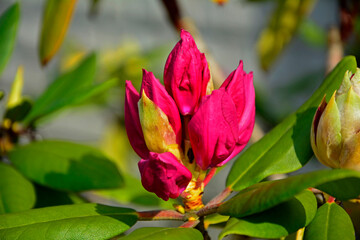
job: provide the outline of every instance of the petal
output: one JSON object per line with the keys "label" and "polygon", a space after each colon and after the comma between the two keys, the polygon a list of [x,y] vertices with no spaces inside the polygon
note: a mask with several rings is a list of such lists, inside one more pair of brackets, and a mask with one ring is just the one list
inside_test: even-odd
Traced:
{"label": "petal", "polygon": [[204,97],[199,108],[190,121],[188,126],[189,130],[189,135],[191,144],[197,164],[204,170],[210,167],[213,167],[227,159],[234,149],[238,134],[236,114],[236,108],[230,96],[223,90],[215,90],[211,95]]}
{"label": "petal", "polygon": [[142,159],[138,164],[139,169],[141,174],[141,180],[144,187],[147,191],[153,192],[159,197],[166,201],[170,198],[177,198],[186,188],[192,177],[191,173],[185,166],[178,162],[178,159],[172,154],[167,152],[167,153],[158,154],[156,153],[150,153],[149,159]]}
{"label": "petal", "polygon": [[172,127],[174,132],[176,135],[176,141],[180,146],[182,136],[181,123],[180,116],[176,105],[174,101],[171,97],[167,92],[162,84],[155,77],[152,72],[148,72],[143,68],[143,79],[141,88],[141,92],[144,91],[147,97],[157,106],[164,112],[167,117],[169,122]]}
{"label": "petal", "polygon": [[341,151],[342,146],[341,142],[342,142],[341,126],[340,113],[335,100],[335,91],[329,102],[326,106],[320,118],[317,129],[316,136],[317,157],[320,162],[327,166],[334,168],[338,168],[340,165],[339,159]]}
{"label": "petal", "polygon": [[166,62],[164,72],[164,82],[166,89],[174,99],[178,107],[181,114],[186,115],[192,115],[196,110],[200,100],[209,81],[210,77],[208,66],[204,55],[202,55],[198,49],[192,36],[187,31],[181,30],[181,40],[179,41],[171,52]]}
{"label": "petal", "polygon": [[135,152],[142,158],[147,158],[149,154],[149,151],[146,145],[143,134],[140,122],[138,110],[138,102],[140,98],[138,93],[130,81],[126,81],[125,89],[125,125],[128,137],[131,145]]}
{"label": "petal", "polygon": [[169,152],[169,148],[172,148],[178,146],[176,136],[170,123],[169,122],[168,118],[162,110],[152,101],[148,97],[143,89],[142,95],[138,103],[140,121],[142,130],[146,144],[148,148],[151,152],[155,152],[160,153]]}

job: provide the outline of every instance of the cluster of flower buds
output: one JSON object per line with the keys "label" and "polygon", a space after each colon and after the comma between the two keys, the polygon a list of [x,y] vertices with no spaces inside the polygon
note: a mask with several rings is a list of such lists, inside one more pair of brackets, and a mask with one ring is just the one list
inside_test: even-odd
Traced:
{"label": "cluster of flower buds", "polygon": [[165,65],[164,76],[164,87],[152,73],[144,70],[140,94],[136,91],[130,81],[126,81],[125,114],[125,125],[130,143],[135,151],[142,159],[138,164],[141,175],[142,183],[145,189],[156,194],[162,199],[177,198],[188,186],[191,181],[196,182],[203,179],[209,169],[223,165],[240,152],[248,142],[252,133],[255,117],[255,96],[252,73],[247,74],[243,69],[242,62],[229,76],[218,90],[213,90],[213,85],[208,64],[204,54],[199,51],[192,36],[182,29],[180,40],[169,55]]}
{"label": "cluster of flower buds", "polygon": [[342,83],[339,89],[335,91],[328,103],[323,99],[315,114],[312,125],[311,132],[311,145],[316,156],[321,163],[332,168],[348,168],[360,171],[360,160],[359,156],[360,144],[360,69],[358,69],[354,75],[349,71],[346,72]]}

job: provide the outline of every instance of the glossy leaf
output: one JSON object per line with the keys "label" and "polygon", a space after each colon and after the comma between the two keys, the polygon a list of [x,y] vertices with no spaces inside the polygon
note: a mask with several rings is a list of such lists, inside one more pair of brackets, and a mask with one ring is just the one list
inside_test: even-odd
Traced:
{"label": "glossy leaf", "polygon": [[233,165],[227,179],[226,185],[234,190],[238,191],[260,181],[266,177],[274,174],[291,172],[299,169],[306,164],[313,154],[310,143],[310,130],[313,117],[317,107],[324,95],[329,99],[334,91],[340,86],[346,70],[350,69],[352,71],[356,71],[356,61],[354,57],[350,56],[344,58],[326,78],[322,84],[315,92],[310,99],[303,104],[297,111],[284,120],[257,142],[248,148],[236,161]]}
{"label": "glossy leaf", "polygon": [[360,199],[358,198],[359,199],[354,199],[347,201],[343,201],[342,203],[345,210],[349,215],[351,219],[355,229],[355,233],[360,236]]}
{"label": "glossy leaf", "polygon": [[85,203],[86,201],[73,192],[63,191],[57,190],[43,186],[36,184],[35,185],[37,200],[35,206],[35,208],[40,208],[54,206],[73,204]]}
{"label": "glossy leaf", "polygon": [[6,213],[17,212],[30,209],[34,206],[36,199],[34,187],[30,181],[29,181],[11,166],[0,162],[0,214]]}
{"label": "glossy leaf", "polygon": [[198,230],[190,228],[172,228],[152,227],[148,227],[144,228],[141,228],[137,229],[133,232],[126,236],[119,239],[120,240],[141,240],[145,239],[150,240],[169,240],[167,239],[175,240],[203,240],[203,236],[202,235]]}
{"label": "glossy leaf", "polygon": [[114,163],[112,162],[98,150],[88,146],[68,142],[58,141],[42,141],[31,143],[27,145],[17,147],[8,153],[9,158],[19,171],[23,173],[26,177],[40,184],[62,190],[81,191],[94,189],[113,188],[120,187],[123,183],[123,179]]}
{"label": "glossy leaf", "polygon": [[224,223],[228,221],[230,217],[228,216],[226,216],[215,213],[216,214],[210,214],[212,215],[205,216],[204,223],[204,225],[206,229],[211,225],[217,224]]}
{"label": "glossy leaf", "polygon": [[70,23],[72,18],[73,11],[75,7],[77,0],[64,0],[60,1],[56,0],[47,0],[45,5],[42,22],[41,35],[40,39],[39,50],[40,60],[42,65],[46,65],[52,58],[56,53],[60,47],[63,41],[68,29]]}
{"label": "glossy leaf", "polygon": [[137,219],[137,215],[135,211],[131,209],[106,206],[98,204],[91,203],[87,204],[81,204],[60,206],[35,209],[17,213],[2,215],[0,223],[0,239],[5,240],[16,240],[25,239],[29,240],[68,239],[108,239],[124,232],[136,223]]}
{"label": "glossy leaf", "polygon": [[264,70],[268,70],[286,46],[290,41],[297,30],[300,24],[304,18],[311,10],[315,0],[283,0],[281,1],[276,1],[277,5],[276,8],[269,21],[269,25],[263,30],[258,41],[257,46],[257,50],[260,60],[261,65]]}
{"label": "glossy leaf", "polygon": [[6,10],[5,11],[0,17],[0,70],[0,74],[1,74],[5,67],[13,51],[15,43],[18,25],[20,14],[20,10],[19,3],[16,2]]}
{"label": "glossy leaf", "polygon": [[273,181],[264,182],[256,184],[239,192],[236,196],[227,201],[219,207],[218,211],[220,214],[238,217],[242,217],[263,211],[272,207],[293,197],[293,196],[310,187],[314,187],[324,191],[340,200],[345,200],[357,197],[360,193],[360,188],[356,187],[360,185],[360,172],[343,169],[335,169],[333,170],[324,170],[312,172],[300,175],[292,176],[285,179]]}
{"label": "glossy leaf", "polygon": [[172,208],[173,204],[178,202],[176,200],[170,199],[167,201],[162,200],[153,193],[146,191],[143,187],[140,180],[128,174],[124,174],[124,184],[121,188],[95,191],[94,193],[111,201],[115,201],[121,204],[134,204],[144,206],[160,206],[168,209]]}
{"label": "glossy leaf", "polygon": [[304,240],[355,240],[355,234],[353,225],[349,216],[343,208],[339,206],[335,203],[326,203],[320,207],[314,219],[311,223],[305,230]]}
{"label": "glossy leaf", "polygon": [[116,85],[117,80],[115,79],[109,80],[99,84],[93,85],[95,75],[96,61],[95,55],[90,55],[75,69],[61,76],[53,82],[35,102],[30,112],[24,120],[25,124],[33,123],[39,119],[71,105],[79,104],[103,92]]}
{"label": "glossy leaf", "polygon": [[280,238],[288,235],[306,226],[311,222],[315,215],[317,210],[317,203],[315,197],[312,192],[306,190],[289,200],[263,212],[240,219],[235,218],[231,218],[219,236],[219,240],[223,238],[227,235],[232,234],[244,235],[259,238]]}

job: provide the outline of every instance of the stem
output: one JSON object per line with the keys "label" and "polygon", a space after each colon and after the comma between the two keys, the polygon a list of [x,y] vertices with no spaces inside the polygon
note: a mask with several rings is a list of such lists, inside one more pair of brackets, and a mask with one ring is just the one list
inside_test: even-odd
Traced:
{"label": "stem", "polygon": [[204,240],[210,240],[210,236],[208,234],[207,230],[205,229],[204,222],[204,217],[200,217],[200,221],[198,225],[195,228],[201,232],[203,236]]}
{"label": "stem", "polygon": [[185,217],[184,214],[182,214],[176,211],[172,210],[158,210],[156,211],[151,211],[137,212],[138,218],[141,221],[160,220],[177,220],[184,221]]}
{"label": "stem", "polygon": [[204,187],[207,185],[215,174],[217,169],[216,168],[212,168],[206,176],[203,182],[204,183]]}
{"label": "stem", "polygon": [[219,202],[218,204],[208,205],[208,204],[197,212],[196,215],[200,217],[201,217],[215,213],[216,213],[218,208],[221,204]]}

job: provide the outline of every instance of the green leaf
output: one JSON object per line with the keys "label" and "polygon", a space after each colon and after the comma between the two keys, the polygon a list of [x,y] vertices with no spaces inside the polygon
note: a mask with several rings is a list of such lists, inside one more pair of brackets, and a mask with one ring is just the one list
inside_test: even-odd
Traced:
{"label": "green leaf", "polygon": [[79,197],[76,193],[64,191],[57,190],[46,187],[37,184],[35,185],[37,200],[35,206],[35,208],[40,208],[54,206],[65,205],[79,203],[85,203],[85,200]]}
{"label": "green leaf", "polygon": [[47,0],[45,5],[42,22],[41,36],[40,40],[39,49],[39,54],[41,63],[43,66],[47,64],[56,53],[60,47],[67,32],[67,30],[71,21],[73,12],[77,1],[75,0],[64,0],[60,1],[56,0]]}
{"label": "green leaf", "polygon": [[299,30],[300,34],[300,35],[304,41],[314,46],[322,47],[326,47],[327,41],[327,34],[325,30],[319,26],[314,22],[310,20],[306,20],[301,23]]}
{"label": "green leaf", "polygon": [[290,41],[296,32],[299,26],[304,18],[311,10],[314,4],[315,0],[282,0],[280,1],[276,1],[277,6],[269,21],[268,20],[269,25],[263,30],[257,43],[257,50],[260,60],[261,65],[264,70],[268,70],[282,51]]}
{"label": "green leaf", "polygon": [[305,229],[304,240],[355,240],[355,234],[354,230],[353,225],[349,216],[344,209],[343,209],[335,203],[326,203],[318,209],[316,216],[309,226]]}
{"label": "green leaf", "polygon": [[24,124],[29,124],[33,123],[39,119],[64,108],[72,105],[79,104],[103,92],[116,85],[117,80],[115,78],[96,85],[93,84],[95,75],[96,63],[96,56],[92,54],[82,61],[77,68],[61,76],[55,80],[35,102],[30,112],[24,120]]}
{"label": "green leaf", "polygon": [[335,169],[333,170],[322,170],[294,176],[281,180],[264,182],[256,184],[239,192],[236,196],[227,201],[218,208],[218,213],[236,217],[242,217],[263,211],[291,198],[293,196],[310,187],[315,187],[326,192],[340,200],[345,200],[355,198],[360,194],[360,172],[344,169]]}
{"label": "green leaf", "polygon": [[131,209],[106,206],[98,204],[90,203],[86,204],[69,205],[29,210],[24,212],[2,215],[0,223],[0,239],[5,240],[17,240],[24,239],[28,240],[69,239],[108,239],[124,232],[136,223],[137,219],[137,215],[135,211]]}
{"label": "green leaf", "polygon": [[98,150],[89,146],[82,145],[68,142],[58,141],[43,141],[31,143],[27,145],[17,147],[8,153],[9,158],[16,167],[21,172],[30,179],[40,184],[61,190],[81,191],[94,189],[113,188],[120,187],[123,183],[123,179],[114,163],[112,162]]}
{"label": "green leaf", "polygon": [[34,188],[32,184],[11,166],[0,162],[0,214],[6,213],[17,212],[30,209],[34,206],[36,198]]}
{"label": "green leaf", "polygon": [[122,240],[144,240],[142,239],[151,240],[169,240],[167,239],[176,240],[203,240],[203,236],[202,235],[198,230],[189,228],[172,228],[152,227],[148,227],[144,228],[140,228],[135,230],[135,231],[124,237],[120,238]]}
{"label": "green leaf", "polygon": [[5,67],[13,51],[15,43],[18,25],[20,14],[20,10],[19,3],[16,2],[5,11],[0,17],[0,70],[0,74],[1,74]]}
{"label": "green leaf", "polygon": [[140,180],[128,174],[124,174],[124,186],[120,188],[94,191],[95,194],[105,198],[112,201],[115,201],[121,204],[130,204],[128,203],[144,206],[160,206],[163,208],[172,209],[174,203],[177,203],[176,200],[170,199],[167,201],[162,200],[153,193],[146,191],[143,187]]}
{"label": "green leaf", "polygon": [[334,91],[339,88],[346,70],[350,70],[354,72],[356,69],[356,59],[352,56],[344,58],[326,78],[322,84],[315,92],[310,99],[305,102],[297,111],[288,117],[257,142],[251,146],[235,161],[229,174],[226,182],[227,186],[234,190],[238,191],[252,185],[273,174],[291,172],[299,169],[306,164],[313,154],[310,143],[310,132],[312,120],[316,109],[325,94],[328,100]]}
{"label": "green leaf", "polygon": [[312,192],[306,190],[297,195],[293,198],[274,207],[263,212],[240,219],[235,218],[231,218],[219,236],[219,240],[223,238],[227,235],[232,234],[244,235],[259,238],[280,238],[288,235],[306,226],[311,222],[315,215],[317,210],[317,203],[315,197]]}

